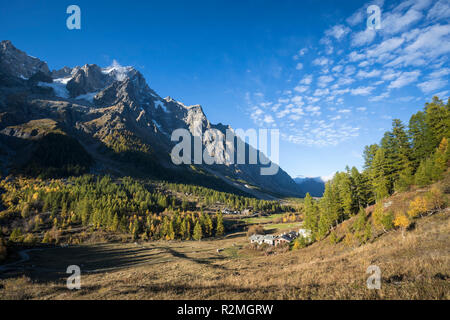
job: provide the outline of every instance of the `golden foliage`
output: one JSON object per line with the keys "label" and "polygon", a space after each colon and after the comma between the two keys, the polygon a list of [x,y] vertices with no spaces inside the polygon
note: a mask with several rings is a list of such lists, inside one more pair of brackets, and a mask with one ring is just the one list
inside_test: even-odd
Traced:
{"label": "golden foliage", "polygon": [[396,227],[407,228],[409,225],[410,223],[409,219],[403,214],[399,214],[394,220],[394,224]]}
{"label": "golden foliage", "polygon": [[418,216],[427,212],[429,206],[428,202],[426,198],[421,196],[417,196],[410,204],[410,207],[408,211],[408,215],[413,218]]}

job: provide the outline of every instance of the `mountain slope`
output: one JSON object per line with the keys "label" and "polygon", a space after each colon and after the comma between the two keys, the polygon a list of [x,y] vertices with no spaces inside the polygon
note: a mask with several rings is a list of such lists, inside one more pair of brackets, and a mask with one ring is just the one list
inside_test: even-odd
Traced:
{"label": "mountain slope", "polygon": [[[41,125],[44,118],[53,121],[63,134],[77,140],[94,161],[90,168],[92,172],[139,176],[196,183],[224,188],[238,189],[262,198],[284,195],[303,196],[301,189],[281,167],[276,175],[266,176],[260,174],[261,165],[214,164],[183,165],[177,166],[172,163],[170,153],[176,142],[171,141],[171,133],[177,129],[186,129],[192,134],[202,132],[201,150],[219,159],[225,159],[225,146],[223,141],[216,141],[217,137],[211,136],[209,131],[224,136],[229,126],[211,124],[200,105],[187,106],[169,97],[163,99],[148,86],[143,76],[132,67],[122,67],[116,63],[105,69],[93,64],[50,71],[46,63],[15,48],[10,41],[1,41],[0,46],[0,144],[2,151],[0,155],[0,168],[5,175],[14,166],[18,155],[24,155],[25,163],[33,161],[25,156],[28,150],[36,147],[36,141],[53,130]],[[247,152],[252,147],[245,143]]]}
{"label": "mountain slope", "polygon": [[298,178],[294,178],[294,180],[301,188],[305,193],[309,193],[313,197],[320,197],[323,195],[325,188],[325,181],[320,177],[296,177]]}

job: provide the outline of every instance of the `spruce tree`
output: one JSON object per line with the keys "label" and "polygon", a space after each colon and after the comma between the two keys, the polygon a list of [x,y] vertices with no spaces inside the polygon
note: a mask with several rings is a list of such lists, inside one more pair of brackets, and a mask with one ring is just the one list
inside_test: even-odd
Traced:
{"label": "spruce tree", "polygon": [[224,235],[224,231],[223,214],[219,211],[217,214],[216,222],[217,220],[216,227],[216,236],[222,236]]}
{"label": "spruce tree", "polygon": [[197,219],[197,221],[194,228],[193,237],[194,240],[200,240],[204,237],[203,236],[202,228],[199,221]]}

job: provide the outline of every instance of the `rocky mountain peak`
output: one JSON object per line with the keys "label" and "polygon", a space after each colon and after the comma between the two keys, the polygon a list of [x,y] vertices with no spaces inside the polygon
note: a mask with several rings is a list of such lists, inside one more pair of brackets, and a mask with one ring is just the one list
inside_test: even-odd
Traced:
{"label": "rocky mountain peak", "polygon": [[0,42],[0,70],[8,75],[24,79],[28,79],[36,73],[41,72],[45,74],[50,74],[50,72],[46,62],[42,61],[39,59],[28,55],[24,52],[16,48],[9,40],[5,40]]}
{"label": "rocky mountain peak", "polygon": [[[202,147],[210,156],[220,160],[215,165],[199,165],[204,170],[215,177],[247,192],[254,192],[247,186],[252,185],[281,194],[299,195],[301,191],[297,184],[282,170],[272,176],[260,175],[260,165],[224,164],[225,146],[223,142],[219,143],[215,132],[207,129],[218,129],[222,137],[230,127],[222,124],[213,125],[207,118],[201,105],[186,105],[170,97],[162,98],[148,86],[142,74],[132,67],[124,67],[115,62],[110,67],[102,68],[94,64],[88,64],[71,68],[67,67],[49,72],[47,64],[16,49],[8,40],[0,44],[0,73],[10,73],[6,80],[0,77],[0,128],[19,127],[4,131],[5,135],[14,136],[28,128],[30,120],[55,121],[76,138],[92,146],[89,150],[94,158],[98,156],[98,169],[116,171],[116,166],[108,162],[122,161],[114,157],[105,161],[104,156],[96,155],[98,143],[103,148],[113,148],[115,152],[130,151],[139,153],[140,164],[146,164],[153,168],[160,166],[179,172],[182,176],[191,174],[186,167],[175,167],[170,158],[170,153],[175,143],[171,139],[171,133],[180,128],[189,130],[193,136],[203,136]],[[121,163],[125,170],[135,170],[136,163]],[[18,97],[13,94],[19,88],[28,94]],[[22,106],[27,106],[25,112],[20,111]],[[19,78],[30,78],[28,82]]]}

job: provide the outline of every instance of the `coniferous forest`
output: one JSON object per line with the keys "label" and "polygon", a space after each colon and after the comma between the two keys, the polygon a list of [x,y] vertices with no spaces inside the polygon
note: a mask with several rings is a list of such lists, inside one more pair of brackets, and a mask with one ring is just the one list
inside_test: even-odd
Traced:
{"label": "coniferous forest", "polygon": [[373,223],[385,231],[389,230],[395,227],[408,227],[411,219],[420,214],[436,208],[442,205],[442,190],[433,189],[425,196],[416,198],[406,212],[384,212],[382,204],[383,199],[397,192],[407,191],[412,186],[424,187],[440,180],[448,167],[450,156],[449,140],[450,134],[450,99],[445,103],[435,96],[430,103],[426,103],[424,110],[412,115],[407,125],[395,118],[392,122],[392,129],[386,132],[379,143],[366,146],[364,150],[364,169],[361,173],[357,168],[347,168],[342,172],[337,172],[331,181],[326,184],[325,191],[322,198],[316,202],[308,193],[304,201],[305,219],[305,227],[311,230],[314,240],[320,240],[332,231],[332,240],[334,235],[332,230],[340,223],[353,216],[357,215],[357,219],[351,230],[361,242],[367,241],[371,236],[372,230],[371,222],[367,220],[365,209],[369,206],[375,205],[373,216]]}

